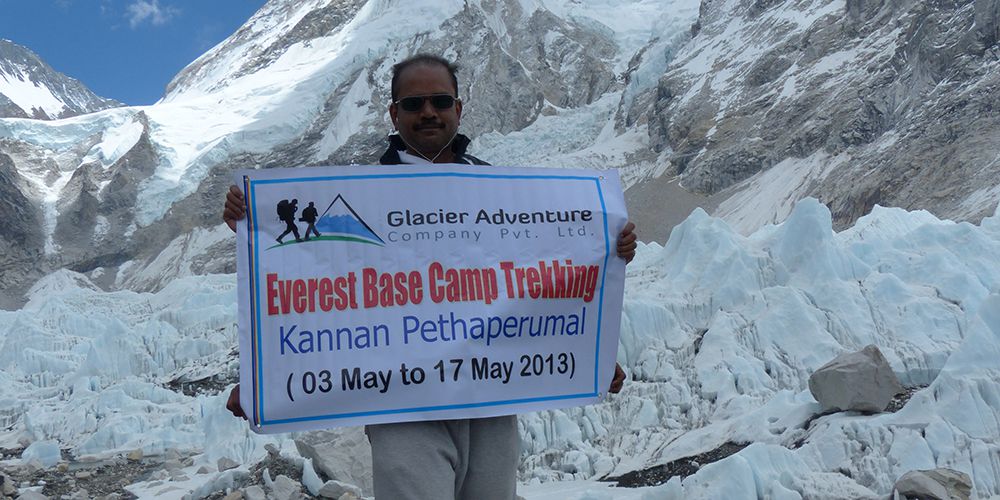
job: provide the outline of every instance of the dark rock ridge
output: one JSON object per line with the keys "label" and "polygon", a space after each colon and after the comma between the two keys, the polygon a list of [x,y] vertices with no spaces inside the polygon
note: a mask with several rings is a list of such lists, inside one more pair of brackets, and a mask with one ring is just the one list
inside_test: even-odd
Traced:
{"label": "dark rock ridge", "polygon": [[[4,224],[0,224],[0,289],[9,290],[26,285],[21,277],[38,275],[43,270],[38,266],[44,239],[41,230],[41,219],[35,210],[34,203],[23,193],[26,188],[15,168],[13,160],[6,154],[0,153],[0,211],[3,215]],[[11,307],[15,305],[11,298],[0,295],[0,307]],[[4,144],[0,139],[0,150],[4,149]]]}
{"label": "dark rock ridge", "polygon": [[662,485],[674,477],[684,478],[695,474],[704,466],[726,458],[739,452],[748,446],[748,443],[737,443],[727,442],[715,449],[694,456],[677,459],[668,463],[630,472],[616,477],[609,477],[601,480],[617,483],[617,486],[633,488]]}
{"label": "dark rock ridge", "polygon": [[[145,116],[140,111],[130,118],[143,126],[142,134],[130,150],[106,168],[86,155],[101,139],[101,133],[81,136],[78,142],[58,154],[31,142],[0,138],[0,174],[11,178],[0,190],[0,214],[11,223],[3,230],[0,245],[8,245],[9,252],[4,252],[4,285],[3,304],[17,305],[17,294],[10,291],[24,290],[43,274],[64,267],[76,270],[89,270],[99,267],[113,267],[125,262],[137,253],[136,241],[125,234],[134,219],[134,210],[139,183],[151,174],[158,160],[148,137],[148,127]],[[65,170],[67,163],[78,165],[61,191],[55,208],[58,215],[54,221],[47,221],[47,207],[18,172],[28,172],[47,179],[49,185]],[[54,224],[50,251],[46,251],[45,230],[47,224]]]}

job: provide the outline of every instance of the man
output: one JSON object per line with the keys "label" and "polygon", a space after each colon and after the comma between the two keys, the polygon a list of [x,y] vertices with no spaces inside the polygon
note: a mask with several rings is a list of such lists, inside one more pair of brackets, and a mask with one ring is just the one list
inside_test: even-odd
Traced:
{"label": "man", "polygon": [[314,202],[310,201],[305,209],[303,209],[301,216],[299,220],[308,224],[305,234],[305,239],[307,242],[310,238],[310,233],[314,233],[316,237],[320,237],[321,235],[315,227],[315,223],[318,217],[318,212],[314,205]]}
{"label": "man", "polygon": [[[520,444],[515,415],[500,417],[371,425],[366,427],[372,447],[375,497],[379,500],[411,499],[416,500],[459,499],[511,500],[515,498],[516,478]],[[456,66],[440,57],[421,54],[400,62],[393,67],[389,113],[398,134],[389,137],[389,147],[379,161],[384,164],[456,163],[487,164],[465,152],[470,139],[458,133],[463,104],[458,97]],[[244,215],[243,194],[237,186],[230,186],[223,218],[235,232],[236,222]],[[618,237],[617,254],[628,263],[634,256],[637,242],[633,224],[629,222]],[[237,416],[244,416],[239,404],[239,386],[231,392],[227,407]],[[624,381],[624,372],[618,365],[609,392],[619,393]]]}
{"label": "man", "polygon": [[286,228],[284,232],[275,239],[280,244],[282,244],[282,238],[288,234],[293,233],[296,241],[300,242],[301,240],[295,220],[295,213],[297,210],[297,199],[292,199],[289,203],[284,200],[279,203],[277,209],[280,220],[286,223]]}

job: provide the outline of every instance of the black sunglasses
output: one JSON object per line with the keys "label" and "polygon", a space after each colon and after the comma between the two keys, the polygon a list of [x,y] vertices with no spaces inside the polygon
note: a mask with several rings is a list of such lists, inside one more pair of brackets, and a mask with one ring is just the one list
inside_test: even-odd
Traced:
{"label": "black sunglasses", "polygon": [[447,94],[432,94],[434,95],[414,96],[410,96],[402,98],[393,103],[401,107],[404,111],[411,112],[416,112],[423,108],[425,101],[429,100],[434,108],[440,110],[444,110],[452,108],[459,99]]}

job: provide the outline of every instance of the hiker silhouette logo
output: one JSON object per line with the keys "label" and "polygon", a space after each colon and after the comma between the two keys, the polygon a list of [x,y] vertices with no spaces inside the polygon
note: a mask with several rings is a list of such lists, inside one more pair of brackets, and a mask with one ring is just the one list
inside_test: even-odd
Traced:
{"label": "hiker silhouette logo", "polygon": [[[385,243],[339,193],[320,215],[314,201],[309,201],[299,214],[298,199],[284,199],[279,201],[276,208],[278,219],[285,224],[284,231],[275,238],[277,244],[273,248],[295,243],[302,243],[318,241],[339,241],[384,246]],[[305,232],[300,234],[298,222],[305,225]],[[294,241],[284,239],[290,234],[294,237]]]}

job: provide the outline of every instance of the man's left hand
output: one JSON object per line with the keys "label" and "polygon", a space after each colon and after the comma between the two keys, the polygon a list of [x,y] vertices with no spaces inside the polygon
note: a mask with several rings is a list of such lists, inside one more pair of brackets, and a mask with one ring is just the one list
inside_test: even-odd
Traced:
{"label": "man's left hand", "polygon": [[625,378],[626,378],[625,373],[621,367],[618,363],[616,363],[615,374],[611,384],[608,390],[609,393],[616,394],[620,392],[624,384]]}
{"label": "man's left hand", "polygon": [[634,223],[629,221],[619,235],[617,242],[617,255],[625,260],[627,265],[634,257],[637,246],[637,237],[634,231],[635,227]]}
{"label": "man's left hand", "polygon": [[[625,260],[626,264],[630,262],[634,257],[637,246],[637,237],[634,231],[635,227],[634,223],[629,220],[619,235],[617,243],[617,255]],[[620,365],[616,362],[615,374],[609,389],[609,393],[617,394],[621,391],[626,377],[624,372]]]}

